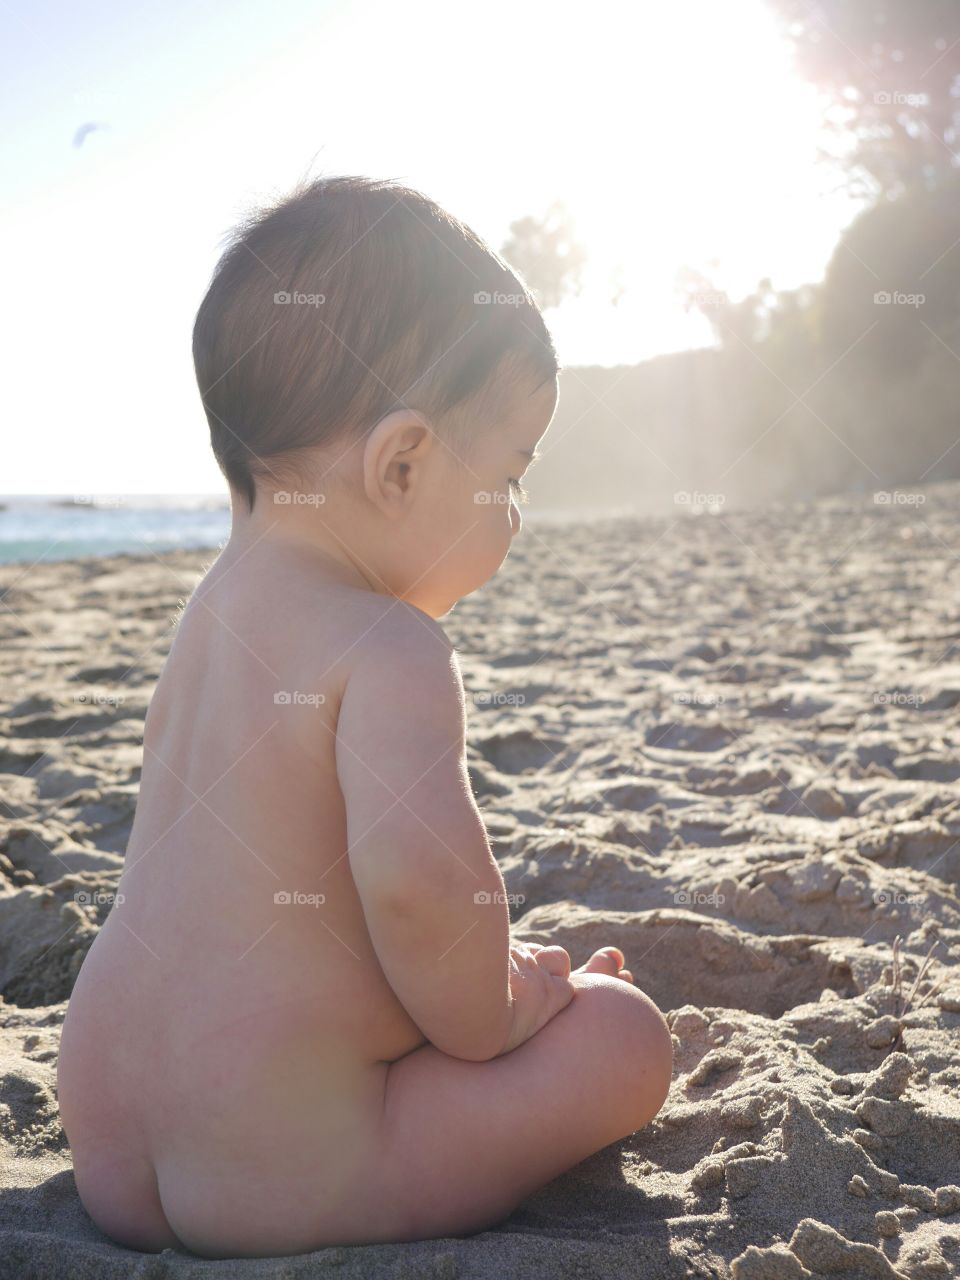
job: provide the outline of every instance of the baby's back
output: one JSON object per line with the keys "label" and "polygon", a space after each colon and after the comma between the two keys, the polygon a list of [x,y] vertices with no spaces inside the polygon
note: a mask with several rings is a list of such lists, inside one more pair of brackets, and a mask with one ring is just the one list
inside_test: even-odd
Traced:
{"label": "baby's back", "polygon": [[141,792],[116,904],[82,967],[65,1022],[60,1064],[60,1102],[81,1189],[101,1177],[107,1143],[112,1165],[133,1153],[188,1202],[191,1193],[183,1169],[258,1169],[258,1184],[272,1159],[278,1162],[274,1186],[294,1178],[286,1152],[310,1150],[316,1161],[366,1158],[357,1118],[369,1114],[366,1095],[382,1087],[385,1065],[424,1041],[383,976],[369,937],[347,857],[345,814],[336,772],[336,727],[340,699],[362,639],[381,623],[393,602],[381,596],[298,577],[296,569],[220,561],[202,583],[186,610],[150,707],[145,733]]}

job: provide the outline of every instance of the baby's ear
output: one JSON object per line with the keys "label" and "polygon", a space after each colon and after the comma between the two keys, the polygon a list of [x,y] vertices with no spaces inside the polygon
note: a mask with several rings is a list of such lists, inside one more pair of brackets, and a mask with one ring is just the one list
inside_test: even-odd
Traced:
{"label": "baby's ear", "polygon": [[437,441],[426,420],[413,410],[399,409],[388,414],[379,421],[365,442],[363,456],[363,480],[366,497],[389,518],[395,518],[403,512],[419,480],[424,462]]}

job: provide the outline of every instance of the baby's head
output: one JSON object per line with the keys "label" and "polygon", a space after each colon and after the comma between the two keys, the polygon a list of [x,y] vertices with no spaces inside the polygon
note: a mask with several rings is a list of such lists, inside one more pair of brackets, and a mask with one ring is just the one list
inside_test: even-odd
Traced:
{"label": "baby's head", "polygon": [[496,573],[520,524],[518,482],[555,411],[558,367],[554,345],[526,284],[476,234],[420,192],[390,181],[335,176],[313,182],[239,227],[218,266],[195,321],[193,348],[198,383],[210,426],[213,451],[231,489],[235,529],[302,542],[349,561],[369,583],[437,617]]}

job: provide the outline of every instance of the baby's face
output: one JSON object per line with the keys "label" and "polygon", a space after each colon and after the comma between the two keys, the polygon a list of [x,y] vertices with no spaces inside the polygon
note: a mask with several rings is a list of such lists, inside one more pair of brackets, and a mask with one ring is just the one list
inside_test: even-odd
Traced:
{"label": "baby's face", "polygon": [[557,401],[557,385],[554,379],[531,393],[520,393],[508,420],[485,431],[462,460],[446,445],[437,450],[423,502],[420,506],[417,574],[403,598],[437,618],[450,610],[456,602],[488,581],[502,564],[523,521],[517,504],[522,492],[519,483],[532,462],[536,447],[552,420]]}

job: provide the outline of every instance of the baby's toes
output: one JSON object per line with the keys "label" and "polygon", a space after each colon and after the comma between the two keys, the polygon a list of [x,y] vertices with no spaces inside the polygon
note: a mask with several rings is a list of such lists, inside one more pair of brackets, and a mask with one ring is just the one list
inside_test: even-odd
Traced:
{"label": "baby's toes", "polygon": [[590,959],[576,972],[603,974],[616,977],[620,972],[625,958],[620,950],[614,947],[607,947],[594,952]]}

